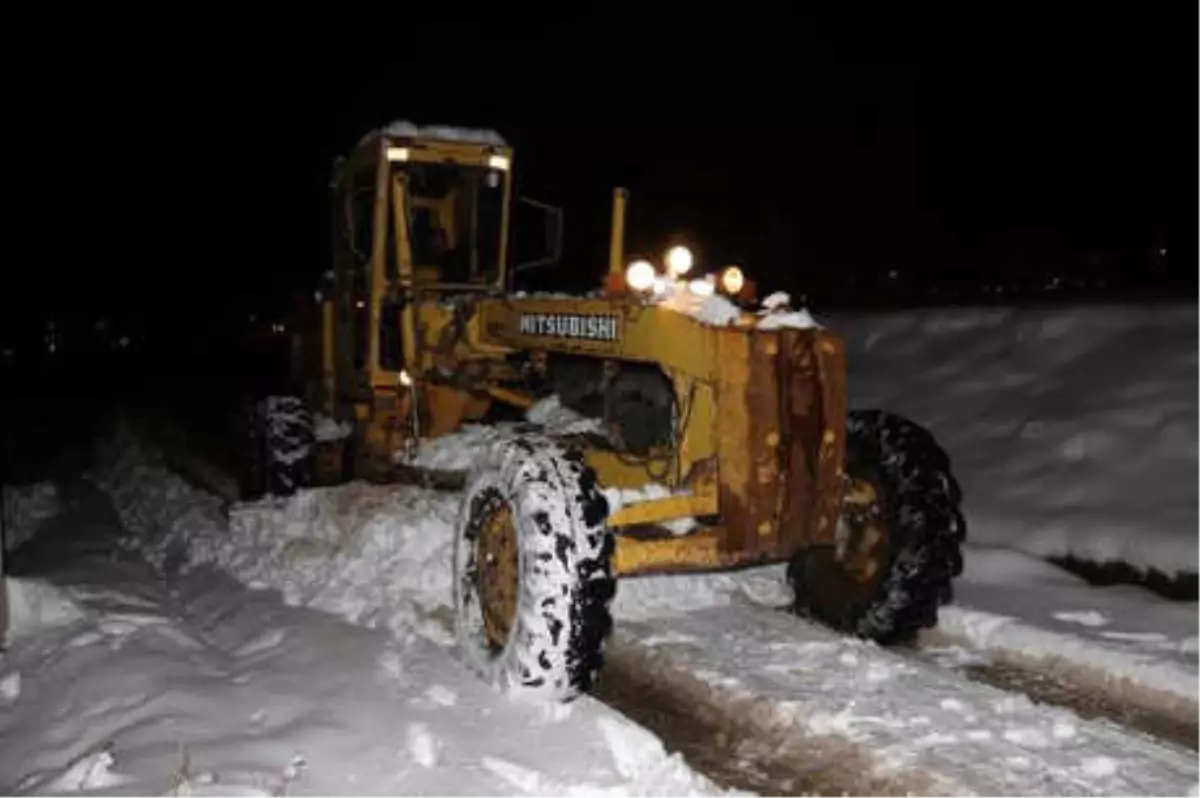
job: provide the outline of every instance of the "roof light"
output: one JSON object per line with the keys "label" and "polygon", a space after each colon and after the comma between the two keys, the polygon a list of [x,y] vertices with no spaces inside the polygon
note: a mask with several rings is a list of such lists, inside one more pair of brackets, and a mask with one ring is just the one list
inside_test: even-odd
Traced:
{"label": "roof light", "polygon": [[508,171],[511,163],[509,157],[502,155],[490,155],[488,161],[489,168],[504,171]]}
{"label": "roof light", "polygon": [[673,277],[679,277],[689,272],[693,266],[694,260],[692,252],[685,246],[678,245],[673,247],[666,253],[665,260],[669,274]]}
{"label": "roof light", "polygon": [[409,148],[405,147],[388,147],[386,153],[386,157],[389,162],[403,162],[409,160],[410,154]]}

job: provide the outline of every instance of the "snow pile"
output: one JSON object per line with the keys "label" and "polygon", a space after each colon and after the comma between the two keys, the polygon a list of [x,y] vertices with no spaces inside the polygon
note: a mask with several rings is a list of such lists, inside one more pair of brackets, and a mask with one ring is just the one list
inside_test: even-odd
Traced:
{"label": "snow pile", "polygon": [[179,568],[184,572],[204,564],[216,564],[247,584],[278,589],[289,604],[314,607],[341,615],[356,624],[402,631],[416,630],[444,644],[451,642],[448,619],[433,620],[433,612],[450,601],[452,526],[458,509],[458,498],[410,487],[380,486],[357,482],[335,488],[302,491],[288,498],[267,497],[257,502],[233,505],[227,522],[218,499],[194,487],[161,463],[150,446],[127,438],[110,452],[97,483],[109,494],[124,526],[134,535],[127,544],[140,550],[156,568]]}
{"label": "snow pile", "polygon": [[6,551],[12,551],[32,537],[42,522],[59,514],[63,508],[63,502],[56,484],[51,481],[0,486],[0,496],[4,502],[0,510],[3,514],[4,544]]}
{"label": "snow pile", "polygon": [[971,541],[1008,546],[1038,556],[1072,555],[1091,561],[1122,561],[1137,569],[1156,568],[1168,574],[1197,570],[1198,491],[1197,308],[1193,306],[1082,307],[1073,309],[958,309],[848,316],[828,322],[846,343],[852,407],[881,407],[901,413],[929,427],[947,449],[964,492]]}
{"label": "snow pile", "polygon": [[314,435],[316,440],[322,442],[346,439],[353,433],[353,425],[348,421],[340,421],[317,412],[314,416]]}
{"label": "snow pile", "polygon": [[400,635],[414,630],[445,646],[454,642],[446,612],[451,598],[451,557],[454,523],[460,506],[457,497],[405,486],[382,486],[356,482],[334,488],[306,491],[285,499],[269,499],[233,507],[227,535],[191,535],[192,562],[213,562],[248,584],[269,586],[281,590],[287,603],[330,611],[362,626],[387,628]]}
{"label": "snow pile", "polygon": [[110,496],[123,525],[134,535],[123,543],[140,551],[159,570],[184,564],[190,555],[188,547],[193,539],[217,536],[225,527],[223,503],[219,497],[198,489],[169,467],[160,451],[146,442],[133,428],[121,424],[110,438],[97,446],[97,469],[90,475],[93,482]]}
{"label": "snow pile", "polygon": [[47,629],[71,623],[83,617],[82,611],[62,590],[50,583],[40,579],[5,577],[0,584],[0,588],[7,591],[8,626],[1,644],[9,645]]}
{"label": "snow pile", "polygon": [[715,326],[726,326],[737,322],[741,315],[741,310],[727,298],[719,294],[700,294],[691,290],[681,281],[666,283],[665,290],[651,301],[660,307],[687,315],[705,324]]}
{"label": "snow pile", "polygon": [[[454,432],[434,439],[422,439],[412,462],[415,466],[443,470],[467,471],[474,465],[480,453],[493,443],[512,434],[520,425],[509,422],[491,425],[465,424]],[[601,432],[601,420],[586,417],[563,405],[558,395],[551,395],[540,400],[526,411],[527,420],[552,435],[569,435]],[[395,454],[398,460],[405,456],[402,450]]]}
{"label": "snow pile", "polygon": [[600,433],[602,425],[600,419],[588,418],[561,404],[560,398],[556,395],[552,395],[537,402],[526,411],[526,418],[532,423],[542,426],[551,434],[566,435],[589,433]]}
{"label": "snow pile", "polygon": [[763,309],[760,313],[761,319],[758,324],[758,330],[774,330],[787,328],[800,329],[809,329],[821,326],[816,322],[807,309],[794,310],[790,309],[790,296],[784,292],[775,292],[764,299],[761,304]]}
{"label": "snow pile", "polygon": [[[737,323],[742,317],[742,311],[726,297],[718,293],[706,294],[694,292],[682,281],[665,283],[664,290],[651,300],[657,306],[685,314],[705,324],[715,326],[726,326]],[[791,310],[789,294],[777,292],[764,299],[756,327],[765,331],[785,329],[810,329],[820,326],[806,309]]]}

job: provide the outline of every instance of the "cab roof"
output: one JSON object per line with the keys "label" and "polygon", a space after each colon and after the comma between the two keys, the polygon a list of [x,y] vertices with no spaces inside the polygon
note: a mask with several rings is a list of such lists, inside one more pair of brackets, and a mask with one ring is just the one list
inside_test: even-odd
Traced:
{"label": "cab roof", "polygon": [[492,129],[470,128],[442,125],[434,125],[420,126],[408,120],[397,120],[366,134],[359,142],[360,146],[373,138],[382,136],[387,138],[467,143],[500,147],[508,147],[507,143],[499,133]]}

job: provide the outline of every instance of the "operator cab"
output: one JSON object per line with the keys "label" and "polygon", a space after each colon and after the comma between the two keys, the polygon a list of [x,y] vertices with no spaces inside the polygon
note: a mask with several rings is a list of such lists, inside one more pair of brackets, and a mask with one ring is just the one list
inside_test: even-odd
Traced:
{"label": "operator cab", "polygon": [[509,214],[511,147],[494,131],[436,127],[419,127],[407,122],[395,122],[365,137],[348,158],[335,165],[334,187],[338,253],[348,269],[363,272],[362,283],[371,272],[387,283],[454,286],[460,290],[504,287],[507,218]]}
{"label": "operator cab", "polygon": [[506,285],[506,258],[512,150],[494,131],[439,127],[419,127],[408,122],[395,122],[364,137],[346,158],[334,162],[333,188],[335,347],[354,356],[337,359],[340,390],[366,389],[360,382],[372,361],[385,370],[397,370],[402,358],[401,313],[421,296],[503,290]]}

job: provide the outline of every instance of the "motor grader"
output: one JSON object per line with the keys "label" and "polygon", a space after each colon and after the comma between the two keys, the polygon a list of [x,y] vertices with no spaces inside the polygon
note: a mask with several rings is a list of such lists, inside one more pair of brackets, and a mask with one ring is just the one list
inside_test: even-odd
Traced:
{"label": "motor grader", "polygon": [[[520,293],[518,282],[525,269],[558,261],[562,213],[513,194],[513,149],[495,132],[393,124],[365,136],[332,170],[333,265],[296,342],[297,396],[270,399],[258,417],[256,490],[280,493],[353,479],[413,483],[462,491],[453,558],[457,631],[466,662],[497,687],[566,701],[589,688],[601,666],[616,580],[640,575],[707,571],[786,561],[797,613],[849,633],[889,644],[933,624],[960,568],[965,526],[948,458],[926,430],[889,412],[848,410],[843,346],[835,334],[780,305],[758,310],[754,286],[736,266],[701,275],[687,247],[670,248],[662,262],[625,259],[626,190],[615,189],[608,266],[602,286],[584,296]],[[421,447],[470,423],[497,425],[466,471],[422,467]],[[543,258],[510,265],[510,232],[518,205],[544,215],[549,233]],[[564,432],[524,421],[523,412],[550,397],[592,422]],[[337,425],[343,435],[313,435],[313,417]]]}

